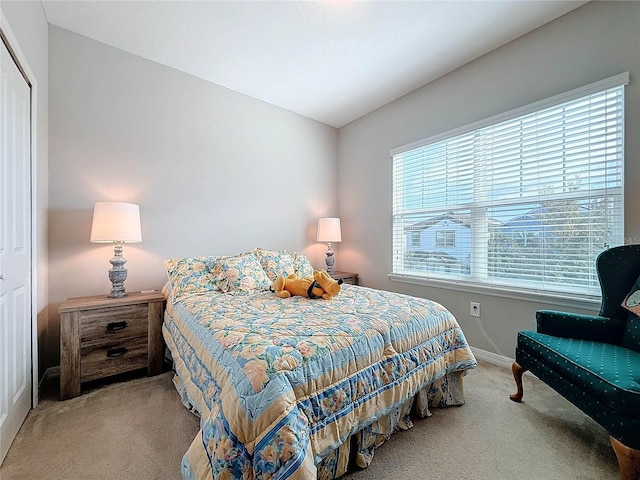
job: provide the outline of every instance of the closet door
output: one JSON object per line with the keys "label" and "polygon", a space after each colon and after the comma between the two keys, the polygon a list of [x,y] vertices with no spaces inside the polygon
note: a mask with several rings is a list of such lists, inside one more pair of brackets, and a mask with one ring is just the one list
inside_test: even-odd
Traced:
{"label": "closet door", "polygon": [[3,459],[31,407],[32,376],[31,327],[31,216],[31,89],[2,39],[0,63],[0,291],[0,464]]}

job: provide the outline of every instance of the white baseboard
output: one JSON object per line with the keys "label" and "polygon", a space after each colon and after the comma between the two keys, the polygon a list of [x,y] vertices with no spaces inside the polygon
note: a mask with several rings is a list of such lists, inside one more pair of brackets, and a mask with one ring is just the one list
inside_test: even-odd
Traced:
{"label": "white baseboard", "polygon": [[475,347],[471,347],[473,354],[479,359],[498,366],[506,367],[510,369],[512,365],[515,360],[511,358],[488,351]]}
{"label": "white baseboard", "polygon": [[[475,347],[471,347],[472,352],[477,359],[481,360],[496,366],[505,367],[511,370],[512,365],[515,361],[515,359],[501,355],[488,351]],[[524,374],[525,375],[537,378],[534,374],[528,371],[525,371]]]}

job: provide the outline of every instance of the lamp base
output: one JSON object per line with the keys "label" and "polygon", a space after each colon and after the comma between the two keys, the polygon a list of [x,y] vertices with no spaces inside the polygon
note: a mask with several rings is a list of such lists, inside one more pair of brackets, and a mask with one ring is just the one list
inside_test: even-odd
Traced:
{"label": "lamp base", "polygon": [[331,244],[329,242],[329,246],[327,251],[326,254],[325,262],[327,267],[326,270],[329,275],[333,275],[333,268],[335,261],[333,257],[334,252],[333,252],[331,248]]}
{"label": "lamp base", "polygon": [[107,297],[110,298],[120,298],[125,297],[129,294],[124,290],[124,287],[120,288],[118,288],[114,286],[111,291]]}
{"label": "lamp base", "polygon": [[122,255],[123,246],[121,242],[116,242],[114,249],[114,256],[110,261],[113,267],[109,271],[109,278],[112,283],[112,289],[107,298],[120,298],[128,295],[124,287],[124,282],[127,277],[127,270],[124,266],[126,260]]}

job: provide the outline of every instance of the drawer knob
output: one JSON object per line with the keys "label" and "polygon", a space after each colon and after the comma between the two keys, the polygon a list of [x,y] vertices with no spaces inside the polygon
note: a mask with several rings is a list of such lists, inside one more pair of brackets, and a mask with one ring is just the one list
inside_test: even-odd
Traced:
{"label": "drawer knob", "polygon": [[120,321],[118,322],[111,322],[107,324],[107,333],[111,333],[122,330],[127,327],[127,322],[125,321]]}
{"label": "drawer knob", "polygon": [[114,347],[116,348],[111,348],[107,350],[106,356],[109,358],[114,358],[119,357],[123,355],[127,352],[127,348],[125,347]]}

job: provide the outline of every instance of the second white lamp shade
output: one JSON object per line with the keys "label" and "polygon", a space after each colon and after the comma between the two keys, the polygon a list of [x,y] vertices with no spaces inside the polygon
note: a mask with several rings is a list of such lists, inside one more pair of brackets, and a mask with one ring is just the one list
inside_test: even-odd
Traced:
{"label": "second white lamp shade", "polygon": [[341,235],[340,218],[318,218],[317,235],[317,242],[341,242]]}

